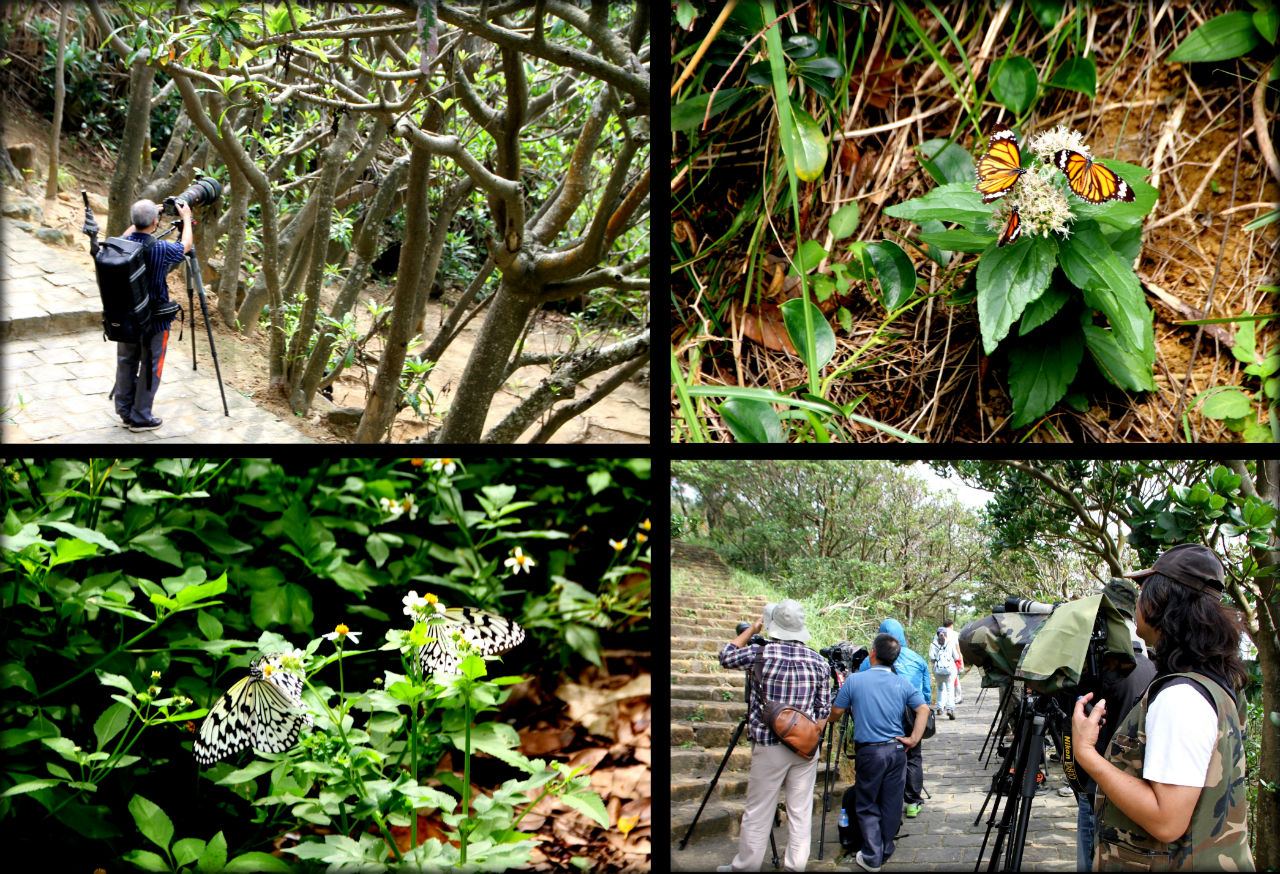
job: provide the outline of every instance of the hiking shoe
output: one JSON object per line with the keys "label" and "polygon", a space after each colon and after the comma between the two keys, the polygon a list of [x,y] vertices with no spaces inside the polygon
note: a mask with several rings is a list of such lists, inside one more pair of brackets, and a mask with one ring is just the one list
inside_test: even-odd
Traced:
{"label": "hiking shoe", "polygon": [[870,865],[864,858],[860,850],[855,854],[855,860],[856,864],[865,870],[871,872],[879,872],[881,867]]}
{"label": "hiking shoe", "polygon": [[158,429],[162,423],[162,418],[156,417],[145,423],[138,423],[130,422],[129,427],[130,431],[138,432]]}
{"label": "hiking shoe", "polygon": [[906,818],[915,818],[920,812],[922,804],[906,804]]}
{"label": "hiking shoe", "polygon": [[954,709],[947,709],[947,715],[949,719],[954,720],[955,718]]}

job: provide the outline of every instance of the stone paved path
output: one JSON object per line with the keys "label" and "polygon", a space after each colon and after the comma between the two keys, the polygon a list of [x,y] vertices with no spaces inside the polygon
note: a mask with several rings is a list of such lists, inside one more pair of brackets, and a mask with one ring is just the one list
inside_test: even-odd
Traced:
{"label": "stone paved path", "polygon": [[9,443],[314,443],[289,423],[259,407],[230,387],[225,388],[230,417],[224,415],[202,315],[187,313],[186,331],[197,329],[198,369],[193,371],[189,335],[180,344],[172,332],[154,412],[165,421],[159,430],[134,433],[121,425],[107,396],[113,386],[116,344],[104,341],[101,329],[101,305],[92,268],[68,257],[66,248],[49,246],[35,239],[20,223],[4,218],[0,227],[0,272],[3,288],[0,298],[0,442]]}
{"label": "stone paved path", "polygon": [[[733,636],[737,620],[758,616],[761,605],[733,591],[726,568],[709,551],[678,545],[673,568],[672,623],[672,830],[671,871],[707,871],[729,863],[736,852],[741,811],[750,764],[750,744],[741,742],[730,759],[686,849],[678,847],[708,787],[743,710],[743,678],[720,669],[716,653]],[[998,703],[998,690],[988,690],[977,707],[981,675],[974,669],[962,681],[964,701],[957,709],[957,720],[941,719],[935,737],[923,743],[924,787],[929,794],[919,818],[903,820],[896,852],[883,871],[973,871],[986,830],[990,806],[977,827],[974,823],[1000,760],[994,756],[989,766],[977,758]],[[1076,804],[1073,796],[1060,797],[1061,767],[1051,763],[1048,773],[1049,792],[1033,799],[1021,868],[1032,871],[1075,871]],[[826,821],[822,860],[818,859],[822,814],[822,770],[815,791],[809,871],[862,871],[850,859],[841,859],[838,837],[839,798],[848,783],[838,779]],[[780,851],[785,848],[787,833],[784,814],[783,824],[773,830]],[[763,870],[773,870],[767,851]],[[988,842],[983,867],[993,852]]]}

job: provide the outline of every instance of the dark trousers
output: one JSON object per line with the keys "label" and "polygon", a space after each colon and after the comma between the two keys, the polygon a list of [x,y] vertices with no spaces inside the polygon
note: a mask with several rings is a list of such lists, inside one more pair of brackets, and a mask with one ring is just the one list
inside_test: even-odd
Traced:
{"label": "dark trousers", "polygon": [[855,810],[863,836],[862,854],[865,861],[873,867],[882,865],[895,850],[894,839],[900,824],[906,782],[907,758],[903,745],[897,742],[859,746],[856,753],[857,777],[855,799]]}
{"label": "dark trousers", "polygon": [[905,803],[910,804],[921,804],[923,800],[923,790],[922,741],[908,751],[906,760]]}
{"label": "dark trousers", "polygon": [[148,387],[147,375],[143,362],[143,343],[117,343],[117,371],[114,392],[117,413],[123,421],[138,424],[145,424],[152,419],[152,407],[159,388],[169,330],[155,332],[145,343],[149,344],[152,382]]}

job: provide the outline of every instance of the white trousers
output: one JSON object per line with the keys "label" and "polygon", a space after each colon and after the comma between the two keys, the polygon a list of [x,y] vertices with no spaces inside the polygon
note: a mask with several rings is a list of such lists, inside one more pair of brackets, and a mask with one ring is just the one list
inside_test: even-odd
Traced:
{"label": "white trousers", "polygon": [[949,674],[945,675],[935,674],[934,679],[939,691],[938,696],[937,707],[943,710],[953,710],[955,706],[955,695],[954,674]]}

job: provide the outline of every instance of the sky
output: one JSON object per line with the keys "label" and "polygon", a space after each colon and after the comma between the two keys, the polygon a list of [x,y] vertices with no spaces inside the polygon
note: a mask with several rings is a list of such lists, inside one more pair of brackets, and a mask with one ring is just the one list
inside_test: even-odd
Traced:
{"label": "sky", "polygon": [[937,475],[924,462],[917,462],[909,468],[924,480],[927,486],[932,490],[939,493],[950,492],[966,506],[975,509],[979,509],[985,505],[993,493],[983,490],[973,488],[967,485],[954,475],[948,478],[943,478]]}

